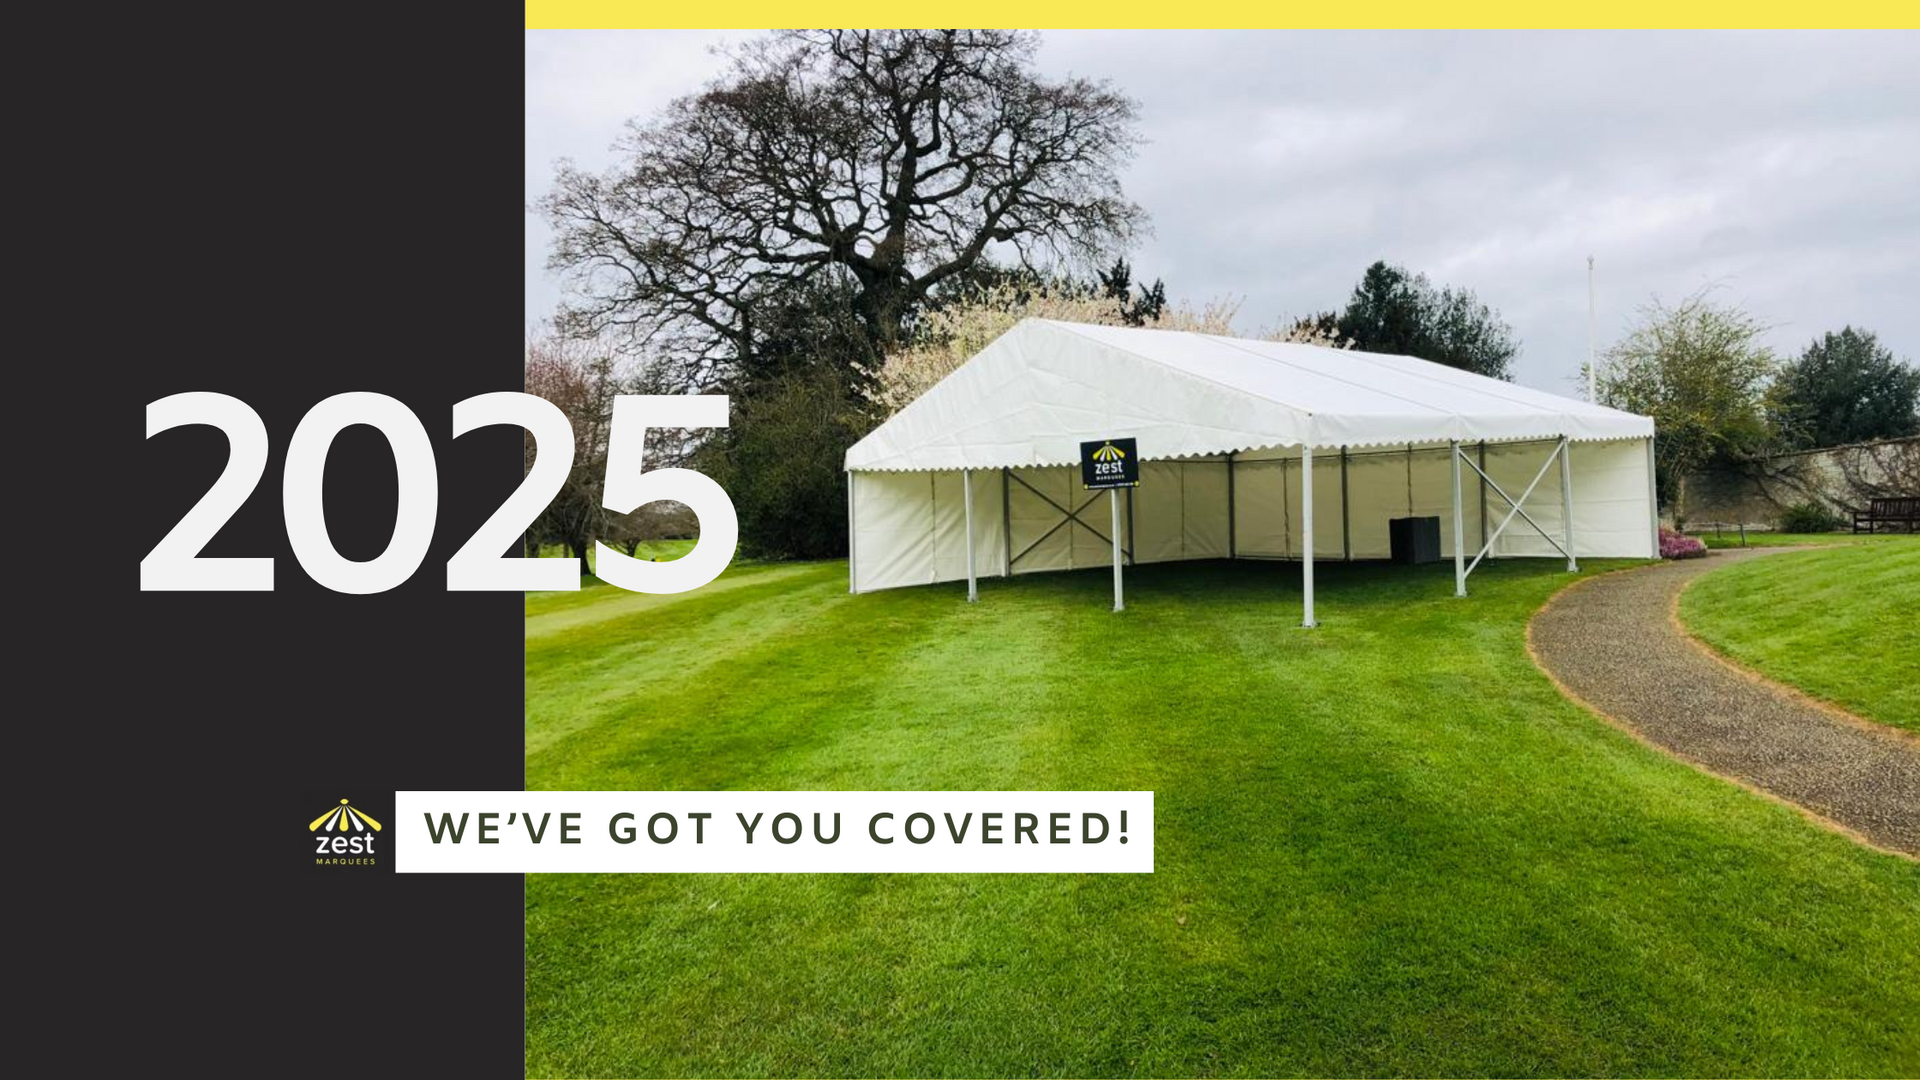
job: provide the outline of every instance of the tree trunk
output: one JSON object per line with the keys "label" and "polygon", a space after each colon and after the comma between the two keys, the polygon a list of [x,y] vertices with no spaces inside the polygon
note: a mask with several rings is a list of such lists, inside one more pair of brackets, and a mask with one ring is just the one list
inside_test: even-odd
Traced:
{"label": "tree trunk", "polygon": [[882,279],[868,286],[856,299],[856,310],[866,324],[874,340],[877,351],[884,354],[900,344],[900,327],[909,303],[906,286],[896,280]]}
{"label": "tree trunk", "polygon": [[588,559],[588,540],[583,536],[576,536],[570,535],[565,539],[570,555],[579,560],[581,576],[590,575],[592,571]]}

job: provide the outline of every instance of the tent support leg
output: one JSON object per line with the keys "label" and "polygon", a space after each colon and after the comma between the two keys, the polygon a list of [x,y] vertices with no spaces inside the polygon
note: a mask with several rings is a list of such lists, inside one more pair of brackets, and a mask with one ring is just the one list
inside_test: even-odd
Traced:
{"label": "tent support leg", "polygon": [[[1487,494],[1485,482],[1481,481],[1477,484],[1480,524],[1479,529],[1481,546],[1486,545],[1488,537],[1487,506]],[[1486,443],[1483,439],[1478,445],[1478,456],[1479,474],[1484,476],[1486,469]]]}
{"label": "tent support leg", "polygon": [[1316,626],[1314,607],[1313,514],[1313,450],[1310,438],[1302,443],[1301,459],[1302,477],[1301,491],[1302,509],[1302,534],[1303,538],[1302,559],[1303,610],[1302,628],[1311,628]]}
{"label": "tent support leg", "polygon": [[849,595],[857,594],[855,510],[855,493],[854,489],[855,475],[850,471],[845,472],[847,491],[847,513],[849,556]]}
{"label": "tent support leg", "polygon": [[1114,596],[1113,611],[1118,612],[1124,611],[1123,587],[1122,550],[1120,539],[1120,489],[1109,489],[1112,523],[1113,551],[1113,574]]}
{"label": "tent support leg", "polygon": [[966,536],[967,599],[968,603],[977,602],[977,594],[973,510],[973,500],[970,469],[962,469],[964,520]]}
{"label": "tent support leg", "polygon": [[1234,453],[1230,452],[1226,457],[1227,475],[1227,512],[1229,520],[1229,530],[1228,535],[1230,559],[1237,558],[1235,496],[1235,468]]}
{"label": "tent support leg", "polygon": [[1350,526],[1350,516],[1348,502],[1348,448],[1342,445],[1340,454],[1342,537],[1343,545],[1342,560],[1350,562],[1352,558]]}
{"label": "tent support leg", "polygon": [[1133,489],[1129,487],[1126,491],[1126,526],[1125,547],[1126,561],[1128,565],[1137,565],[1137,557],[1135,549],[1137,545],[1134,526],[1134,502]]}
{"label": "tent support leg", "polygon": [[1570,439],[1563,436],[1559,450],[1560,458],[1561,486],[1563,517],[1563,529],[1568,572],[1577,572],[1578,568],[1574,542],[1572,474],[1570,458]]}
{"label": "tent support leg", "polygon": [[1003,531],[1003,578],[1010,578],[1012,565],[1011,524],[1010,509],[1010,483],[1008,479],[1009,469],[1001,468],[1002,487]]}
{"label": "tent support leg", "polygon": [[1461,480],[1461,447],[1457,439],[1451,442],[1450,464],[1451,474],[1454,560],[1456,575],[1456,597],[1467,596],[1464,549],[1465,537]]}

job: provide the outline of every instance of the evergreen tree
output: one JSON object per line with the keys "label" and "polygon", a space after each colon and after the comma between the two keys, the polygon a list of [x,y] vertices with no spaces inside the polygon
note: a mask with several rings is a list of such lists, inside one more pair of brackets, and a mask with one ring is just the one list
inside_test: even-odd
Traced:
{"label": "evergreen tree", "polygon": [[1157,279],[1149,286],[1134,282],[1130,263],[1123,257],[1119,257],[1110,269],[1097,275],[1095,289],[1098,295],[1118,301],[1122,317],[1127,325],[1142,326],[1158,321],[1166,306],[1166,292],[1163,280]]}
{"label": "evergreen tree", "polygon": [[1920,434],[1920,370],[1902,363],[1869,332],[1847,326],[1837,333],[1829,332],[1810,344],[1799,358],[1781,368],[1770,392],[1770,410],[1783,441],[1796,448],[1823,447]]}
{"label": "evergreen tree", "polygon": [[1469,290],[1435,287],[1425,276],[1378,261],[1366,270],[1336,323],[1340,337],[1352,339],[1354,348],[1364,351],[1410,355],[1494,378],[1511,379],[1510,365],[1520,346],[1508,324]]}

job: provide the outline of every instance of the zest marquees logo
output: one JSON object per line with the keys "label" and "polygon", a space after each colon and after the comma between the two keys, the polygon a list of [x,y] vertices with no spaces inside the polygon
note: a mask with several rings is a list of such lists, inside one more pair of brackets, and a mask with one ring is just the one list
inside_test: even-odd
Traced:
{"label": "zest marquees logo", "polygon": [[308,825],[309,832],[315,834],[316,865],[376,865],[375,835],[383,829],[382,824],[364,812],[350,805],[350,800],[342,798],[338,806],[331,807]]}
{"label": "zest marquees logo", "polygon": [[1136,439],[1129,437],[1080,442],[1080,461],[1083,486],[1090,490],[1099,490],[1137,486],[1139,482],[1139,461]]}

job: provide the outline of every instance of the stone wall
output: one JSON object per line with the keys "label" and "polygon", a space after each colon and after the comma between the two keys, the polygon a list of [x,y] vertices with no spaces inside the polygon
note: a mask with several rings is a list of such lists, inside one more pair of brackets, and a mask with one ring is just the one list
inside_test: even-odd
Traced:
{"label": "stone wall", "polygon": [[1920,436],[1778,455],[1753,462],[1698,471],[1686,476],[1681,514],[1688,523],[1719,521],[1775,526],[1785,507],[1808,502],[1820,503],[1849,518],[1855,510],[1864,510],[1872,497],[1920,496]]}

